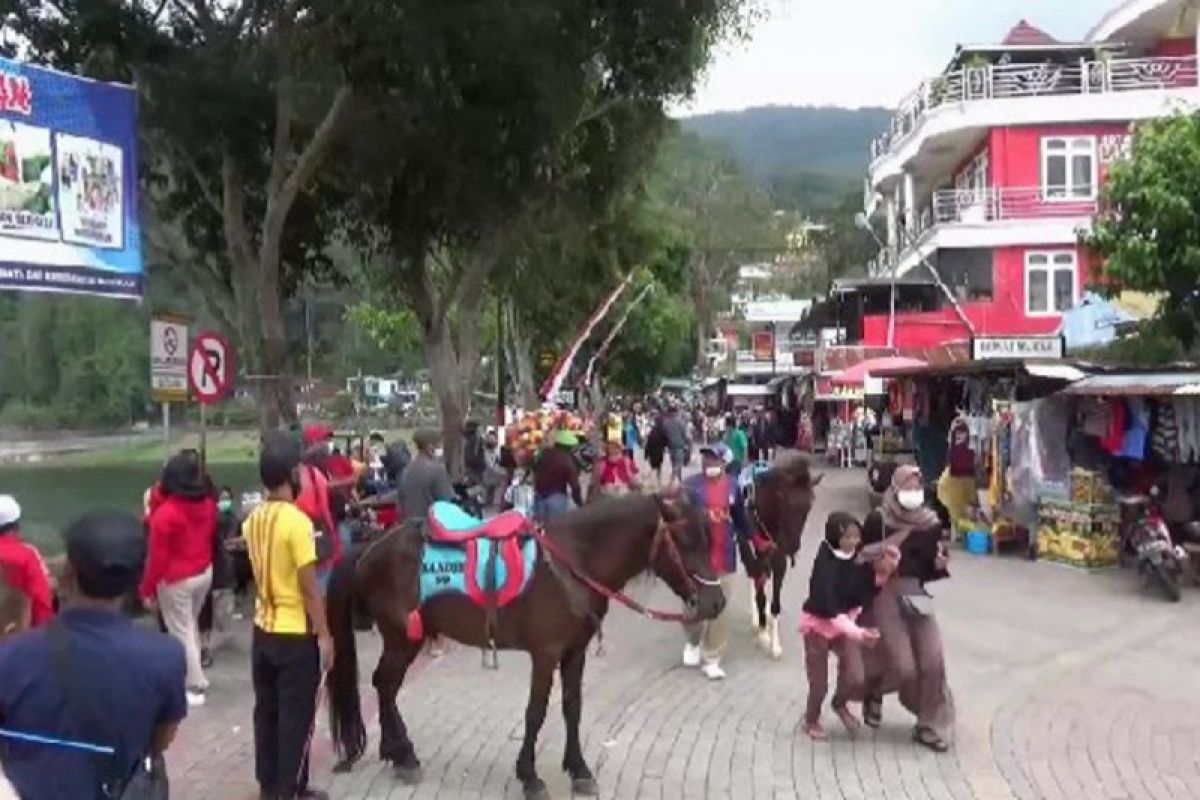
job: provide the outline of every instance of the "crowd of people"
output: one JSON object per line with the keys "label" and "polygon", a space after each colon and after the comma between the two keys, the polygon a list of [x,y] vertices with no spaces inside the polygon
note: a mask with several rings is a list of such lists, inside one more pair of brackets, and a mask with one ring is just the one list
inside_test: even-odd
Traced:
{"label": "crowd of people", "polygon": [[[302,431],[265,436],[259,462],[263,500],[243,519],[229,487],[216,488],[195,450],[170,457],[145,499],[143,519],[111,514],[86,515],[67,529],[65,562],[54,586],[41,556],[20,535],[21,510],[16,498],[0,495],[0,638],[0,726],[8,733],[3,766],[20,797],[97,797],[94,788],[163,778],[163,755],[188,708],[206,703],[215,619],[237,593],[255,588],[251,664],[256,775],[263,798],[324,797],[308,786],[307,757],[322,677],[335,657],[322,601],[329,574],[351,542],[354,507],[397,504],[406,518],[424,517],[433,503],[458,496],[441,454],[439,433],[420,430],[414,437],[415,451],[398,470],[390,466],[382,440],[371,442],[373,457],[350,459],[333,445],[330,429],[310,425]],[[830,514],[816,556],[800,623],[809,688],[802,730],[815,741],[828,738],[820,717],[829,687],[829,656],[838,660],[832,710],[847,730],[881,723],[882,697],[894,693],[915,718],[914,741],[939,752],[950,746],[954,716],[938,623],[926,585],[949,576],[939,520],[927,504],[916,468],[900,467],[880,509],[861,521],[842,511]],[[775,450],[768,413],[728,414],[717,431],[674,404],[650,414],[635,405],[600,422],[604,456],[593,465],[580,463],[580,439],[572,430],[555,430],[528,466],[533,515],[543,522],[594,499],[675,483],[707,516],[713,569],[727,595],[733,594],[739,542],[756,534],[739,474]],[[682,662],[712,680],[723,680],[729,604],[719,617],[686,628]],[[493,490],[513,481],[513,469],[494,435],[469,424],[464,458],[470,477]],[[127,600],[132,594],[157,617],[163,635],[131,621]],[[699,450],[700,470],[684,479],[694,446]],[[87,749],[97,745],[111,749],[102,759]],[[861,703],[861,719],[849,708]]]}

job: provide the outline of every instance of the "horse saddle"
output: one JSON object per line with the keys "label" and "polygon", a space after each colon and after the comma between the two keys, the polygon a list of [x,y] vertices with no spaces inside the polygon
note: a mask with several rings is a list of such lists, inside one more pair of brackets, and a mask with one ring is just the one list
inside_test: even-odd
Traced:
{"label": "horse saddle", "polygon": [[427,540],[423,547],[420,586],[421,602],[447,592],[463,594],[485,610],[503,607],[519,596],[528,585],[532,577],[537,556],[537,543],[528,533],[528,520],[520,513],[512,512],[484,521],[470,515],[450,503],[438,502],[430,509]]}
{"label": "horse saddle", "polygon": [[517,536],[527,531],[529,521],[525,515],[517,511],[508,511],[486,520],[480,519],[466,512],[456,504],[444,501],[436,501],[429,511],[427,528],[429,540],[440,543],[459,544],[481,539],[504,540]]}

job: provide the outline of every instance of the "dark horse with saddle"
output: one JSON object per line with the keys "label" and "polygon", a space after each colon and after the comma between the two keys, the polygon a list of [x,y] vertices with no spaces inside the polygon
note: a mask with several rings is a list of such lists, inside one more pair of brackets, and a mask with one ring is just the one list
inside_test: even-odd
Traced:
{"label": "dark horse with saddle", "polygon": [[[598,789],[581,747],[582,678],[589,643],[597,633],[610,603],[616,601],[650,617],[669,622],[714,618],[727,602],[711,566],[705,516],[679,496],[635,495],[605,500],[568,513],[541,527],[512,511],[483,522],[448,504],[436,504],[427,521],[404,524],[350,554],[335,571],[328,592],[328,615],[338,655],[329,677],[331,724],[343,771],[351,768],[363,755],[368,741],[360,704],[354,621],[365,612],[377,625],[385,645],[372,679],[378,695],[381,731],[380,758],[393,762],[399,777],[412,783],[420,778],[420,762],[395,701],[399,690],[425,639],[441,635],[488,651],[521,650],[531,654],[532,672],[524,735],[515,770],[527,797],[547,797],[546,787],[535,769],[535,745],[545,715],[556,669],[560,672],[567,739],[563,764],[576,795],[595,795]],[[648,610],[621,591],[632,578],[649,570],[662,579],[684,603],[685,612]]]}
{"label": "dark horse with saddle", "polygon": [[[789,565],[793,565],[800,546],[802,534],[814,501],[814,491],[824,476],[811,474],[809,463],[804,457],[795,455],[781,459],[773,465],[760,464],[745,488],[747,515],[754,531],[750,541],[739,541],[741,559],[748,575],[753,581],[755,606],[753,620],[760,646],[775,658],[782,657],[782,646],[778,626],[781,604],[782,589]],[[770,579],[773,588],[769,618],[767,614],[766,583]]]}

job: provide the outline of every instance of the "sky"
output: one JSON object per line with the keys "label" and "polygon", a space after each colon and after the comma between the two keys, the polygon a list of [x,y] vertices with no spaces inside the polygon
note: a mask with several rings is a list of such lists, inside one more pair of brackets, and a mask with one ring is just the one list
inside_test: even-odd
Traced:
{"label": "sky", "polygon": [[749,41],[720,48],[692,103],[677,109],[682,115],[765,105],[832,105],[854,107],[877,105],[891,107],[924,79],[943,70],[958,44],[997,43],[1022,18],[1060,40],[1079,40],[1118,0],[761,0],[769,15],[753,27]]}

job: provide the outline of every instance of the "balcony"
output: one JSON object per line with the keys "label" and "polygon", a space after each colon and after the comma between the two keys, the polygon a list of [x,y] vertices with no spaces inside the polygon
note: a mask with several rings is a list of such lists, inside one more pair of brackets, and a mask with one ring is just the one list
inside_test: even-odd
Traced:
{"label": "balcony", "polygon": [[924,122],[937,110],[948,107],[967,108],[992,101],[1042,97],[1088,96],[1109,96],[1123,93],[1159,90],[1193,88],[1198,86],[1197,57],[1112,58],[1067,64],[1021,64],[969,67],[947,73],[924,82],[900,103],[889,129],[871,144],[871,163],[896,152],[919,132]]}

